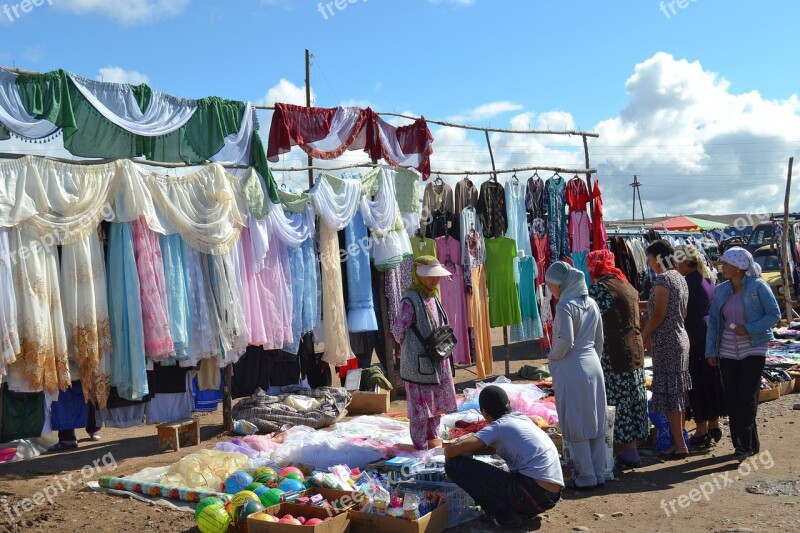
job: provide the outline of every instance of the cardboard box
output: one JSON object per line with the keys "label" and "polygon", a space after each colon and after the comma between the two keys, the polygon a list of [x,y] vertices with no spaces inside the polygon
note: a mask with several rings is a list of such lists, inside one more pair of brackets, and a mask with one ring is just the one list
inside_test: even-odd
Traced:
{"label": "cardboard box", "polygon": [[357,511],[349,511],[351,533],[371,533],[375,532],[388,533],[439,533],[448,527],[448,505],[444,504],[418,520],[413,521],[387,516],[364,513]]}
{"label": "cardboard box", "polygon": [[759,403],[762,403],[778,399],[780,396],[780,388],[777,386],[773,386],[773,388],[768,389],[759,391]]}
{"label": "cardboard box", "polygon": [[790,381],[780,382],[779,385],[780,391],[780,395],[783,396],[793,393],[795,388],[795,383],[796,379]]}
{"label": "cardboard box", "polygon": [[800,392],[800,377],[795,377],[795,381],[794,392]]}
{"label": "cardboard box", "polygon": [[351,393],[352,399],[350,403],[347,407],[348,414],[353,415],[358,415],[381,414],[388,413],[390,408],[390,395],[388,391],[372,392],[367,392],[355,391]]}
{"label": "cardboard box", "polygon": [[249,533],[344,533],[348,531],[350,526],[350,519],[347,513],[338,513],[334,510],[331,515],[326,509],[310,506],[305,506],[294,504],[284,503],[266,509],[267,513],[280,517],[290,513],[293,517],[302,516],[307,519],[314,518],[324,519],[332,516],[331,520],[314,526],[309,531],[308,526],[301,526],[261,521],[248,517],[247,525]]}

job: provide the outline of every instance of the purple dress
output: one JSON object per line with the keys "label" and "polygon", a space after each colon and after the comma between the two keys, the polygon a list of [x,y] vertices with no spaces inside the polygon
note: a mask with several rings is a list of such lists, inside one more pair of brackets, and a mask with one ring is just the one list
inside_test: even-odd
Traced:
{"label": "purple dress", "polygon": [[438,260],[453,275],[448,278],[442,278],[440,284],[440,291],[442,304],[447,314],[449,324],[453,329],[458,343],[453,353],[453,359],[456,363],[468,365],[472,363],[469,347],[469,339],[464,270],[461,261],[461,245],[460,241],[449,236],[436,238]]}

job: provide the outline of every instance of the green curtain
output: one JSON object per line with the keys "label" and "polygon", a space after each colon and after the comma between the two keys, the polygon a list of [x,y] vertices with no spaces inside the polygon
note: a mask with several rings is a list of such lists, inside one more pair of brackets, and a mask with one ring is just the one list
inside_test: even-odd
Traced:
{"label": "green curtain", "polygon": [[[77,157],[119,159],[143,156],[149,160],[168,162],[184,162],[188,164],[201,164],[223,149],[225,137],[239,131],[246,106],[245,102],[209,97],[197,100],[198,109],[186,124],[174,132],[158,137],[146,137],[133,134],[110,122],[85,99],[63,69],[41,74],[23,74],[17,78],[16,85],[25,109],[34,117],[47,119],[62,128],[65,148]],[[278,203],[277,187],[267,164],[263,142],[255,131],[251,140],[251,162],[265,182],[270,200]],[[152,89],[144,84],[131,86],[139,106],[144,112],[152,97]]]}

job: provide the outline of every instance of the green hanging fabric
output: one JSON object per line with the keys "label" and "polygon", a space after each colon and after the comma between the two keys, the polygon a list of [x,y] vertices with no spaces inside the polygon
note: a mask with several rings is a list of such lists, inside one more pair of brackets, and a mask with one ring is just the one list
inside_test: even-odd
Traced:
{"label": "green hanging fabric", "polygon": [[[246,107],[244,102],[212,97],[197,100],[198,109],[185,125],[170,134],[157,137],[148,137],[136,135],[112,123],[90,104],[77,88],[63,69],[41,74],[23,74],[17,78],[16,85],[26,112],[37,118],[45,118],[63,129],[64,147],[74,156],[90,158],[123,159],[142,156],[149,160],[193,164],[203,164],[223,148],[226,137],[239,131]],[[264,180],[269,198],[274,203],[279,202],[277,187],[267,164],[264,146],[258,133],[254,131],[251,140],[251,164]],[[142,112],[147,109],[152,98],[152,89],[145,84],[130,86]],[[0,139],[8,138],[8,133],[4,128],[0,130]]]}
{"label": "green hanging fabric", "polygon": [[4,125],[0,124],[0,140],[6,140],[10,138],[10,133],[9,131]]}
{"label": "green hanging fabric", "polygon": [[268,198],[273,203],[280,203],[277,184],[268,165],[264,145],[258,131],[254,130],[250,146],[251,154],[251,166],[254,167],[265,182]]}
{"label": "green hanging fabric", "polygon": [[308,203],[313,201],[310,194],[303,192],[295,192],[280,190],[278,190],[279,201],[283,206],[285,210],[292,212],[301,214],[305,213]]}

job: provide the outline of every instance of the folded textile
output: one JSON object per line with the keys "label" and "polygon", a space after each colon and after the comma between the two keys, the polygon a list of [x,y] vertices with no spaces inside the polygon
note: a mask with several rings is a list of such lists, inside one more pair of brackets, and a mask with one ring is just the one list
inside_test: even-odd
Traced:
{"label": "folded textile", "polygon": [[[278,431],[286,424],[307,426],[316,429],[326,427],[344,418],[345,407],[350,400],[350,395],[344,388],[322,387],[315,389],[306,389],[299,387],[290,389],[288,394],[284,394],[273,396],[268,394],[259,388],[255,393],[248,398],[243,399],[232,408],[232,418],[246,420],[256,425],[261,432],[268,433]],[[284,402],[292,395],[301,395],[323,401],[319,407],[305,410],[297,410]]]}

